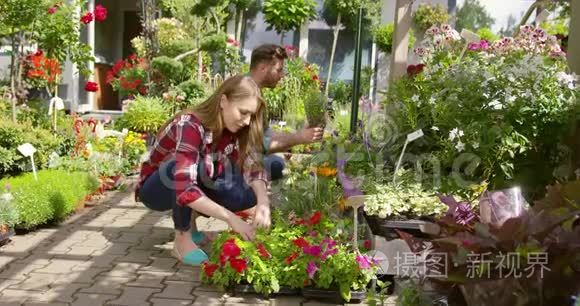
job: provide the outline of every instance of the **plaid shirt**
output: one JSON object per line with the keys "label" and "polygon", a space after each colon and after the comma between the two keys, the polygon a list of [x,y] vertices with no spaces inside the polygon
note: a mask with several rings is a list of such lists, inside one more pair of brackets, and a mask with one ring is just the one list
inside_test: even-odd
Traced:
{"label": "plaid shirt", "polygon": [[[226,130],[224,131],[218,144],[214,147],[211,131],[206,132],[198,118],[191,114],[185,114],[176,118],[165,128],[156,141],[153,147],[148,160],[141,165],[140,178],[136,194],[147,178],[156,171],[163,162],[174,157],[176,161],[174,176],[177,203],[183,206],[195,201],[204,195],[198,184],[198,164],[202,161],[207,177],[213,179],[222,174],[229,161],[237,162],[239,155],[236,135]],[[245,180],[249,183],[256,180],[267,181],[266,172],[261,170],[259,171],[244,171]]]}

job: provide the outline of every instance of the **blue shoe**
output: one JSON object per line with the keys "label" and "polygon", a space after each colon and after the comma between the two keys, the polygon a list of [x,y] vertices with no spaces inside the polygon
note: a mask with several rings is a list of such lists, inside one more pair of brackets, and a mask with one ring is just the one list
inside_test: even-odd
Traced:
{"label": "blue shoe", "polygon": [[193,250],[183,256],[179,253],[175,247],[174,247],[172,251],[172,255],[182,262],[182,263],[193,266],[199,266],[205,262],[208,261],[208,257],[206,253],[202,250],[198,248],[198,249]]}
{"label": "blue shoe", "polygon": [[199,246],[206,240],[206,236],[203,232],[199,231],[192,231],[191,237],[193,242],[197,245]]}

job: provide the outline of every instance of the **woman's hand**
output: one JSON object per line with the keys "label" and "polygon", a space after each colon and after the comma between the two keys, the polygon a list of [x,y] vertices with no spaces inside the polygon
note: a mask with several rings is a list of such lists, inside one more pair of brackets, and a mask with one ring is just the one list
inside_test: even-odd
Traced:
{"label": "woman's hand", "polygon": [[254,226],[249,224],[236,215],[232,214],[228,221],[228,223],[232,228],[235,232],[239,233],[241,237],[245,240],[253,240],[255,237],[255,228]]}

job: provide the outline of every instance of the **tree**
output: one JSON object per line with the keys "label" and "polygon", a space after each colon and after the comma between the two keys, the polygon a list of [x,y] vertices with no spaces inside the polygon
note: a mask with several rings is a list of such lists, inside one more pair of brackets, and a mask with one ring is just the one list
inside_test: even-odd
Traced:
{"label": "tree", "polygon": [[507,37],[511,37],[515,32],[517,25],[517,21],[516,17],[512,14],[511,13],[508,17],[507,23],[505,29],[503,26],[502,28],[499,32],[500,36]]}
{"label": "tree", "polygon": [[495,19],[490,15],[482,4],[477,0],[465,0],[464,4],[458,9],[456,17],[457,19],[456,24],[456,28],[459,32],[463,29],[468,29],[475,32],[482,28],[491,28],[494,23],[495,23]]}
{"label": "tree", "polygon": [[282,34],[281,40],[283,43],[283,39],[286,32],[290,31],[297,30],[306,22],[312,19],[316,16],[316,2],[313,0],[266,0],[263,5],[264,19],[268,25],[268,29],[274,29],[278,34]]}

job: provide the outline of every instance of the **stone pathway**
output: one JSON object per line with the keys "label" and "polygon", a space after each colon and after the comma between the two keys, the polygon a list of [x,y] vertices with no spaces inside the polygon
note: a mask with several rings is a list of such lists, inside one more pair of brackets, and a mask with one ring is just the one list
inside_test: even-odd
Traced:
{"label": "stone pathway", "polygon": [[[15,236],[10,243],[0,247],[0,305],[161,305],[165,306],[178,305],[306,305],[335,305],[317,301],[310,301],[295,297],[271,298],[267,300],[256,296],[230,296],[213,288],[201,284],[199,280],[200,268],[180,264],[169,254],[172,246],[173,225],[169,214],[154,212],[134,202],[131,191],[110,193],[93,207],[86,209],[58,226],[42,229],[23,235]],[[200,230],[219,231],[226,228],[225,224],[215,219],[198,218]]]}

